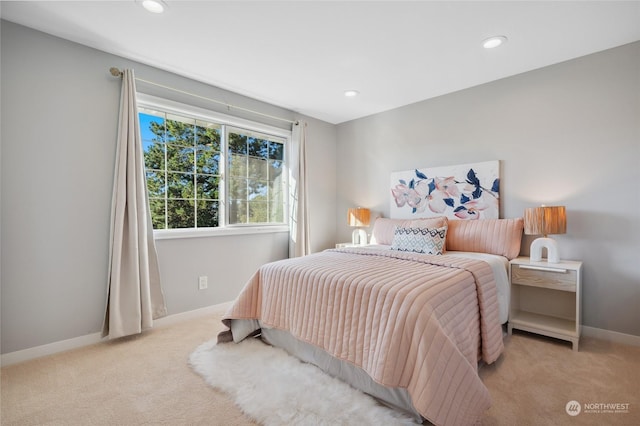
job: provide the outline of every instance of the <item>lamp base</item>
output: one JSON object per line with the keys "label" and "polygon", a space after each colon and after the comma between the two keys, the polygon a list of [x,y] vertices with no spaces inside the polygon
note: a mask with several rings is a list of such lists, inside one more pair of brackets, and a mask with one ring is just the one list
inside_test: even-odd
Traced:
{"label": "lamp base", "polygon": [[367,236],[366,232],[362,229],[355,229],[352,234],[352,244],[355,245],[366,245],[367,243]]}
{"label": "lamp base", "polygon": [[542,249],[545,248],[547,249],[547,262],[552,263],[558,263],[560,262],[557,243],[556,241],[550,238],[544,237],[546,238],[539,238],[533,241],[530,247],[530,261],[542,261]]}

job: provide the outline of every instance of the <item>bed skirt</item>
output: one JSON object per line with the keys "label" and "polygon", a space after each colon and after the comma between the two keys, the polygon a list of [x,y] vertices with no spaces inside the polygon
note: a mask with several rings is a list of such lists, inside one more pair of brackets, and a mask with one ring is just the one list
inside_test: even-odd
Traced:
{"label": "bed skirt", "polygon": [[255,320],[249,320],[233,319],[231,325],[232,332],[235,341],[237,336],[249,336],[256,333],[256,325],[261,331],[261,339],[272,346],[281,348],[302,361],[315,365],[326,373],[347,383],[353,387],[372,396],[385,405],[410,415],[420,424],[425,420],[413,406],[411,399],[407,390],[403,388],[386,387],[376,382],[362,369],[351,363],[335,358],[322,349],[296,338],[286,331],[264,326]]}

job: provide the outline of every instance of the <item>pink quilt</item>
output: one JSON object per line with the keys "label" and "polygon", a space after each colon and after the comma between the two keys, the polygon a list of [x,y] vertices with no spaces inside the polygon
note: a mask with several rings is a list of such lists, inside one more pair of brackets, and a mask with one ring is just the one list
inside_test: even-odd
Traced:
{"label": "pink quilt", "polygon": [[[436,425],[464,425],[477,423],[491,404],[489,393],[477,374],[479,356],[487,363],[495,362],[503,350],[502,331],[499,321],[497,296],[492,269],[485,262],[446,255],[436,256],[387,250],[381,251],[349,248],[318,253],[312,255],[270,263],[260,268],[249,281],[223,320],[229,326],[229,319],[258,319],[268,326],[288,331],[297,338],[321,348],[333,356],[361,367],[377,382],[385,386],[406,388],[418,413]],[[228,332],[223,332],[218,340],[229,340]]]}

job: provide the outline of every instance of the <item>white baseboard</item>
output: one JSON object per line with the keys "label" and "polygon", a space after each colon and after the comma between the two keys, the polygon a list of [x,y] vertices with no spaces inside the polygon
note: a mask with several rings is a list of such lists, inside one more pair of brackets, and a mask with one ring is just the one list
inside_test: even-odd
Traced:
{"label": "white baseboard", "polygon": [[[107,338],[102,338],[101,332],[98,332],[65,340],[4,354],[0,355],[0,364],[2,367],[61,352],[86,346],[108,340]],[[154,328],[160,328],[179,323],[188,320],[205,316],[217,311],[224,309],[223,304],[218,304],[194,310],[171,315],[158,319],[154,321]]]}
{"label": "white baseboard", "polygon": [[640,336],[631,335],[613,331],[602,329],[586,326],[582,326],[582,332],[583,336],[596,338],[602,340],[634,346],[640,346]]}
{"label": "white baseboard", "polygon": [[210,315],[216,312],[226,311],[227,307],[230,307],[233,302],[226,302],[220,304],[212,305],[194,310],[175,314],[154,320],[154,328],[159,328],[168,326],[185,321]]}
{"label": "white baseboard", "polygon": [[101,342],[103,340],[100,332],[91,334],[52,343],[4,354],[1,355],[0,364],[2,367],[45,356]]}

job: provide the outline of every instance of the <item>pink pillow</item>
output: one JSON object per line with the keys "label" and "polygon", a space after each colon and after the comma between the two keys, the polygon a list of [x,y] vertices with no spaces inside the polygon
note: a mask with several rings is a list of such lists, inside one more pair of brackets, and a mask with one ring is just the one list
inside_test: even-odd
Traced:
{"label": "pink pillow", "polygon": [[513,219],[456,220],[450,220],[448,223],[448,231],[446,241],[446,249],[453,251],[480,252],[500,255],[512,259],[518,256],[520,251],[523,231],[523,218],[515,218]]}
{"label": "pink pillow", "polygon": [[375,221],[372,234],[371,244],[391,245],[393,240],[396,227],[401,228],[439,228],[447,225],[447,218],[443,216],[438,217],[415,219],[401,219],[379,218]]}

